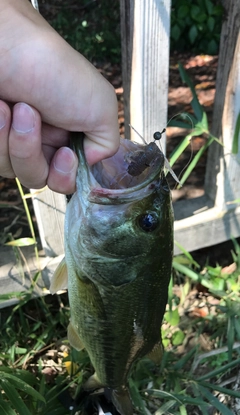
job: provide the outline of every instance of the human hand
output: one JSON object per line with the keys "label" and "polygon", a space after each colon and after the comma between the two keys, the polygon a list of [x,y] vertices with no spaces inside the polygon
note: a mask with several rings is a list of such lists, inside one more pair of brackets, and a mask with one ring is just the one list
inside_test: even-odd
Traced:
{"label": "human hand", "polygon": [[90,165],[110,156],[116,152],[119,144],[119,135],[117,117],[117,103],[114,89],[86,59],[68,45],[47,23],[33,8],[27,0],[0,0],[0,98],[0,171],[0,175],[7,177],[17,177],[26,187],[41,188],[47,184],[51,189],[63,193],[72,193],[75,188],[75,182],[77,167],[77,159],[75,154],[68,148],[70,131],[81,131],[85,133],[84,147],[87,160]]}

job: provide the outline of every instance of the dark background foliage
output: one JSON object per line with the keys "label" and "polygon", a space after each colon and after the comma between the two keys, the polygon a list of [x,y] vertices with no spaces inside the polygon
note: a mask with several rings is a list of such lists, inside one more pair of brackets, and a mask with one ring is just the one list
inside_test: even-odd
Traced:
{"label": "dark background foliage", "polygon": [[[120,62],[121,58],[120,21],[120,7],[119,0],[82,0],[81,2],[74,0],[53,0],[49,2],[42,0],[40,7],[41,12],[50,22],[57,31],[76,49],[92,62],[100,64],[104,61],[110,61],[114,63]],[[200,53],[209,54],[217,54],[218,52],[223,10],[220,0],[172,0],[171,23],[171,51]]]}

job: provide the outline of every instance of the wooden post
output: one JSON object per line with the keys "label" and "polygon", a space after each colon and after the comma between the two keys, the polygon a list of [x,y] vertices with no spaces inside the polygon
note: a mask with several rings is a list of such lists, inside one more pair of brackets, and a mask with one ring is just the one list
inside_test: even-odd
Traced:
{"label": "wooden post", "polygon": [[[221,209],[232,209],[233,205],[230,202],[240,197],[240,182],[239,178],[240,172],[240,149],[238,155],[231,155],[232,149],[233,139],[237,118],[240,111],[240,18],[240,2],[233,0],[224,0],[223,2],[225,9],[225,19],[222,28],[218,68],[216,84],[216,92],[213,117],[212,130],[213,135],[220,139],[223,144],[223,148],[217,143],[213,143],[209,149],[207,167],[205,181],[205,190],[207,195],[215,202],[215,206]],[[240,136],[238,139],[240,148]]]}
{"label": "wooden post", "polygon": [[[174,207],[175,215],[175,238],[185,249],[189,251],[213,245],[227,240],[232,237],[240,237],[240,205],[232,202],[240,197],[240,148],[236,156],[232,154],[233,139],[237,118],[240,112],[240,18],[240,2],[233,0],[224,0],[225,18],[222,28],[216,86],[216,92],[213,117],[212,134],[221,140],[224,147],[215,142],[211,145],[209,149],[205,182],[205,195],[191,201],[182,201],[176,202]],[[176,246],[175,254],[180,251]],[[238,142],[240,147],[240,136]]]}
{"label": "wooden post", "polygon": [[56,193],[47,188],[40,192],[31,189],[34,209],[38,225],[39,233],[41,241],[42,246],[45,252],[46,256],[53,257],[61,255],[64,253],[64,222],[66,207],[66,196]]}
{"label": "wooden post", "polygon": [[[169,55],[170,10],[171,0],[164,0],[156,2],[155,0],[121,0],[122,58],[125,123],[125,137],[133,139],[135,141],[140,141],[136,134],[129,130],[129,122],[144,137],[147,142],[152,141],[154,132],[162,129],[166,126],[167,120],[168,87]],[[163,136],[163,146],[165,149],[165,139]]]}

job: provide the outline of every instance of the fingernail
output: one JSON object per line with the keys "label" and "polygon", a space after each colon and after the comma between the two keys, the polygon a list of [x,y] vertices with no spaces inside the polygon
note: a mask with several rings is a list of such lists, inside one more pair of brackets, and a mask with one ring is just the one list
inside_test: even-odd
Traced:
{"label": "fingernail", "polygon": [[0,109],[0,129],[2,129],[6,124],[7,118],[6,114],[4,110]]}
{"label": "fingernail", "polygon": [[62,147],[58,152],[56,155],[54,162],[54,166],[57,171],[62,173],[66,174],[71,172],[75,164],[75,158],[73,152],[67,147]]}
{"label": "fingernail", "polygon": [[16,132],[21,133],[27,133],[32,131],[35,125],[35,116],[34,112],[31,107],[24,103],[19,103],[15,105],[13,115],[13,119],[12,126]]}

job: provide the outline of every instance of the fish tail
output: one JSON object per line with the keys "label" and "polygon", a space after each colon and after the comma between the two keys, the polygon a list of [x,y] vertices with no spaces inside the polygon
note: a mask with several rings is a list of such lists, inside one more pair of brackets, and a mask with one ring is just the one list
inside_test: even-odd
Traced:
{"label": "fish tail", "polygon": [[129,392],[127,388],[122,388],[120,389],[114,389],[112,392],[112,401],[118,412],[122,415],[133,415],[133,406],[130,397]]}

